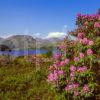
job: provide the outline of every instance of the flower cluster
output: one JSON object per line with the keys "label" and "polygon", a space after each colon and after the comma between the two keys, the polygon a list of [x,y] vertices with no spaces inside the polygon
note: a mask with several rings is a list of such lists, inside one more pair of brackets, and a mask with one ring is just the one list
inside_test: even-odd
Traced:
{"label": "flower cluster", "polygon": [[25,58],[25,60],[36,66],[36,67],[42,65],[44,62],[43,58],[41,56],[37,55],[31,55],[33,56],[29,56]]}
{"label": "flower cluster", "polygon": [[94,24],[94,28],[100,28],[100,22],[95,22]]}
{"label": "flower cluster", "polygon": [[64,75],[64,71],[62,70],[54,70],[53,72],[48,75],[48,80],[46,81],[50,82],[54,82],[58,80],[57,79],[60,77],[58,76]]}
{"label": "flower cluster", "polygon": [[99,14],[95,14],[87,15],[89,14],[85,15],[77,14],[77,17],[78,21],[83,21],[82,25],[83,24],[84,25],[88,25],[88,22],[95,21],[99,21],[100,19],[100,15]]}
{"label": "flower cluster", "polygon": [[77,83],[71,83],[73,84],[68,84],[65,88],[66,91],[68,91],[72,89],[75,89],[79,87],[79,84]]}
{"label": "flower cluster", "polygon": [[87,71],[87,67],[85,66],[81,67],[79,67],[77,68],[77,72],[83,72]]}
{"label": "flower cluster", "polygon": [[84,39],[79,39],[79,42],[83,44],[84,45],[93,45],[95,43],[93,41],[86,39],[88,38],[82,38]]}
{"label": "flower cluster", "polygon": [[54,64],[53,65],[49,67],[49,70],[50,72],[48,76],[47,81],[51,83],[51,82],[54,83],[55,83],[59,80],[60,76],[63,76],[64,75],[64,71],[62,70],[61,69],[62,66],[64,66],[69,63],[69,59],[65,58],[67,59],[61,60],[62,56],[61,54],[54,54],[53,56],[54,60]]}

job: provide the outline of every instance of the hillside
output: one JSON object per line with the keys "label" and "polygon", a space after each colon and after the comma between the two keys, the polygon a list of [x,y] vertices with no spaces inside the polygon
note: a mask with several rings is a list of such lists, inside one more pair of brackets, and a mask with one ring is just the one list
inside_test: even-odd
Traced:
{"label": "hillside", "polygon": [[31,36],[27,35],[16,35],[12,36],[8,38],[4,39],[2,38],[0,38],[0,44],[6,45],[11,48],[14,49],[32,49],[46,47],[50,46],[54,46],[58,44],[58,43],[62,41],[61,39],[55,38],[46,39],[36,38],[36,39]]}
{"label": "hillside", "polygon": [[58,43],[62,41],[62,39],[56,38],[44,39],[36,38],[36,44],[37,48],[48,47],[53,46],[57,46]]}
{"label": "hillside", "polygon": [[16,36],[12,36],[3,40],[4,41],[0,41],[0,44],[3,44],[8,46],[13,49],[22,49],[35,48],[36,46],[36,41],[33,37],[26,35],[14,35]]}

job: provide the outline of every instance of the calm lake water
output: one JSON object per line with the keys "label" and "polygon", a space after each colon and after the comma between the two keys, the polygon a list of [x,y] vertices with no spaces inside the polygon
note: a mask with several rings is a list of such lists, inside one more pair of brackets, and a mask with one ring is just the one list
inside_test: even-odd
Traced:
{"label": "calm lake water", "polygon": [[47,53],[47,50],[41,49],[37,49],[39,50],[12,50],[11,52],[5,51],[0,51],[0,55],[4,55],[3,54],[5,55],[18,56],[33,55],[36,54],[43,54]]}

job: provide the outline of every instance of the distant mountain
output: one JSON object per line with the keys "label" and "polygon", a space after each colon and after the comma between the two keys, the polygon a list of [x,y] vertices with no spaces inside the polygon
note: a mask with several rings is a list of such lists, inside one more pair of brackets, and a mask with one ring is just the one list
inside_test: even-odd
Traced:
{"label": "distant mountain", "polygon": [[33,36],[25,35],[16,35],[12,36],[8,38],[5,39],[1,38],[0,39],[0,44],[7,45],[8,46],[12,49],[32,49],[46,47],[50,46],[54,46],[58,44],[58,43],[62,41],[61,39],[55,38],[46,39],[36,38],[31,37]]}
{"label": "distant mountain", "polygon": [[0,41],[3,41],[4,39],[0,37]]}
{"label": "distant mountain", "polygon": [[3,44],[8,46],[13,49],[25,49],[32,48],[36,48],[36,41],[33,37],[26,35],[14,35],[16,36],[12,36],[8,38],[7,38],[0,42],[0,44]]}
{"label": "distant mountain", "polygon": [[56,38],[44,39],[36,38],[36,44],[37,48],[46,47],[50,46],[54,46],[61,42],[62,40],[63,39]]}

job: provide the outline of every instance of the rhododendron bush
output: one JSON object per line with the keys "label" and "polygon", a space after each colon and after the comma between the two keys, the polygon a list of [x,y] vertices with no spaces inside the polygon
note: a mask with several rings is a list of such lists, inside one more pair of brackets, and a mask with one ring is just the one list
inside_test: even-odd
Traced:
{"label": "rhododendron bush", "polygon": [[70,32],[69,35],[73,35],[77,38],[75,40],[71,40],[67,38],[65,38],[63,42],[59,47],[60,52],[59,53],[54,55],[53,58],[54,60],[53,65],[50,66],[49,69],[48,79],[47,80],[50,85],[51,83],[51,85],[56,92],[57,93],[63,94],[63,95],[66,99],[67,100],[74,100],[72,99],[80,100],[89,99],[93,98],[93,100],[97,98],[97,96],[100,92],[100,88],[99,86],[100,82],[98,78],[99,75],[98,70],[100,73],[99,69],[100,65],[100,13],[96,13],[98,14],[90,15],[84,15],[78,14],[77,17],[76,25],[78,26],[76,30],[75,28],[75,31]]}

